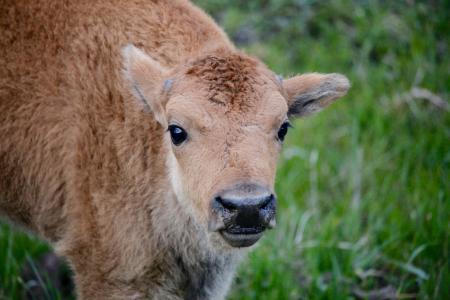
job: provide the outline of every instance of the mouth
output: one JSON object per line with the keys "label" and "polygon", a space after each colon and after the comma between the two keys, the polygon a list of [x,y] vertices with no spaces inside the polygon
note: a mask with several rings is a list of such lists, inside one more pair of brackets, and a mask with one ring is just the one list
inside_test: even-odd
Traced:
{"label": "mouth", "polygon": [[228,228],[221,231],[220,232],[222,236],[228,244],[229,243],[233,247],[247,247],[251,246],[257,242],[261,238],[264,233],[265,228],[260,227],[258,228]]}

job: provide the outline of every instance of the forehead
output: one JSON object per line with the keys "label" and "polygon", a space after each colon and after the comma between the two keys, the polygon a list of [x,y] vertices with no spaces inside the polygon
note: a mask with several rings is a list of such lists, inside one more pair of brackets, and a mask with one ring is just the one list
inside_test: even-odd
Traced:
{"label": "forehead", "polygon": [[191,63],[176,80],[172,87],[166,109],[169,115],[190,115],[191,118],[204,120],[208,123],[208,119],[225,117],[233,119],[245,119],[249,122],[263,120],[284,118],[287,111],[287,104],[285,99],[282,95],[281,84],[274,74],[257,61],[242,54],[235,54],[227,56],[208,56]]}

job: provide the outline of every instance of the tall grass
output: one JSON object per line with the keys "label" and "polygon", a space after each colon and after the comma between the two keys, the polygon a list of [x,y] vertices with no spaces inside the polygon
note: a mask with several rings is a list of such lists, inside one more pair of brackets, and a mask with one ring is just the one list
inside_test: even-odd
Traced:
{"label": "tall grass", "polygon": [[[450,84],[449,38],[450,34],[450,6],[448,1],[332,1],[289,0],[238,1],[201,0],[196,2],[213,15],[246,51],[261,58],[274,70],[286,76],[311,71],[344,73],[351,79],[352,87],[347,97],[316,116],[295,121],[286,141],[279,167],[276,185],[279,201],[278,226],[264,238],[241,267],[231,291],[230,299],[450,299],[450,238],[450,119],[448,99]],[[18,271],[28,256],[35,257],[47,249],[46,245],[4,226],[0,233],[0,298],[16,299],[23,288]]]}

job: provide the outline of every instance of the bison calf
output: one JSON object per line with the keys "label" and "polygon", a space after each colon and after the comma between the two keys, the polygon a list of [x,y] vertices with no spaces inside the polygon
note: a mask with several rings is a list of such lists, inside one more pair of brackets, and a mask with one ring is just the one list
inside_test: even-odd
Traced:
{"label": "bison calf", "polygon": [[315,113],[345,94],[350,85],[346,77],[338,74],[305,74],[283,80],[272,72],[260,61],[237,50],[224,33],[207,15],[187,1],[131,0],[91,0],[69,1],[43,0],[1,0],[0,9],[0,213],[6,218],[50,242],[58,254],[66,257],[74,270],[78,296],[83,299],[223,299],[228,290],[236,265],[247,249],[275,224],[276,198],[274,188],[276,161],[289,126],[289,118]]}

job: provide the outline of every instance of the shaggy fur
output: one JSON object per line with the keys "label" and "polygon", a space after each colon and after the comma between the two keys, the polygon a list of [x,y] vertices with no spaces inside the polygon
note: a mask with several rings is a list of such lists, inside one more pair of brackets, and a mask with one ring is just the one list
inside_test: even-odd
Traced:
{"label": "shaggy fur", "polygon": [[[222,31],[208,16],[187,1],[132,0],[128,1],[110,0],[51,1],[0,0],[0,213],[6,218],[52,243],[59,254],[67,257],[74,270],[78,296],[83,299],[220,299],[225,297],[235,267],[243,251],[227,245],[218,233],[208,230],[218,222],[211,213],[210,200],[218,191],[243,180],[259,182],[273,189],[276,161],[280,146],[275,135],[281,123],[290,115],[307,115],[345,94],[349,82],[341,75],[304,74],[281,82],[260,62],[236,50]],[[166,129],[169,122],[181,125],[190,132],[188,141],[180,147],[172,146]]]}

